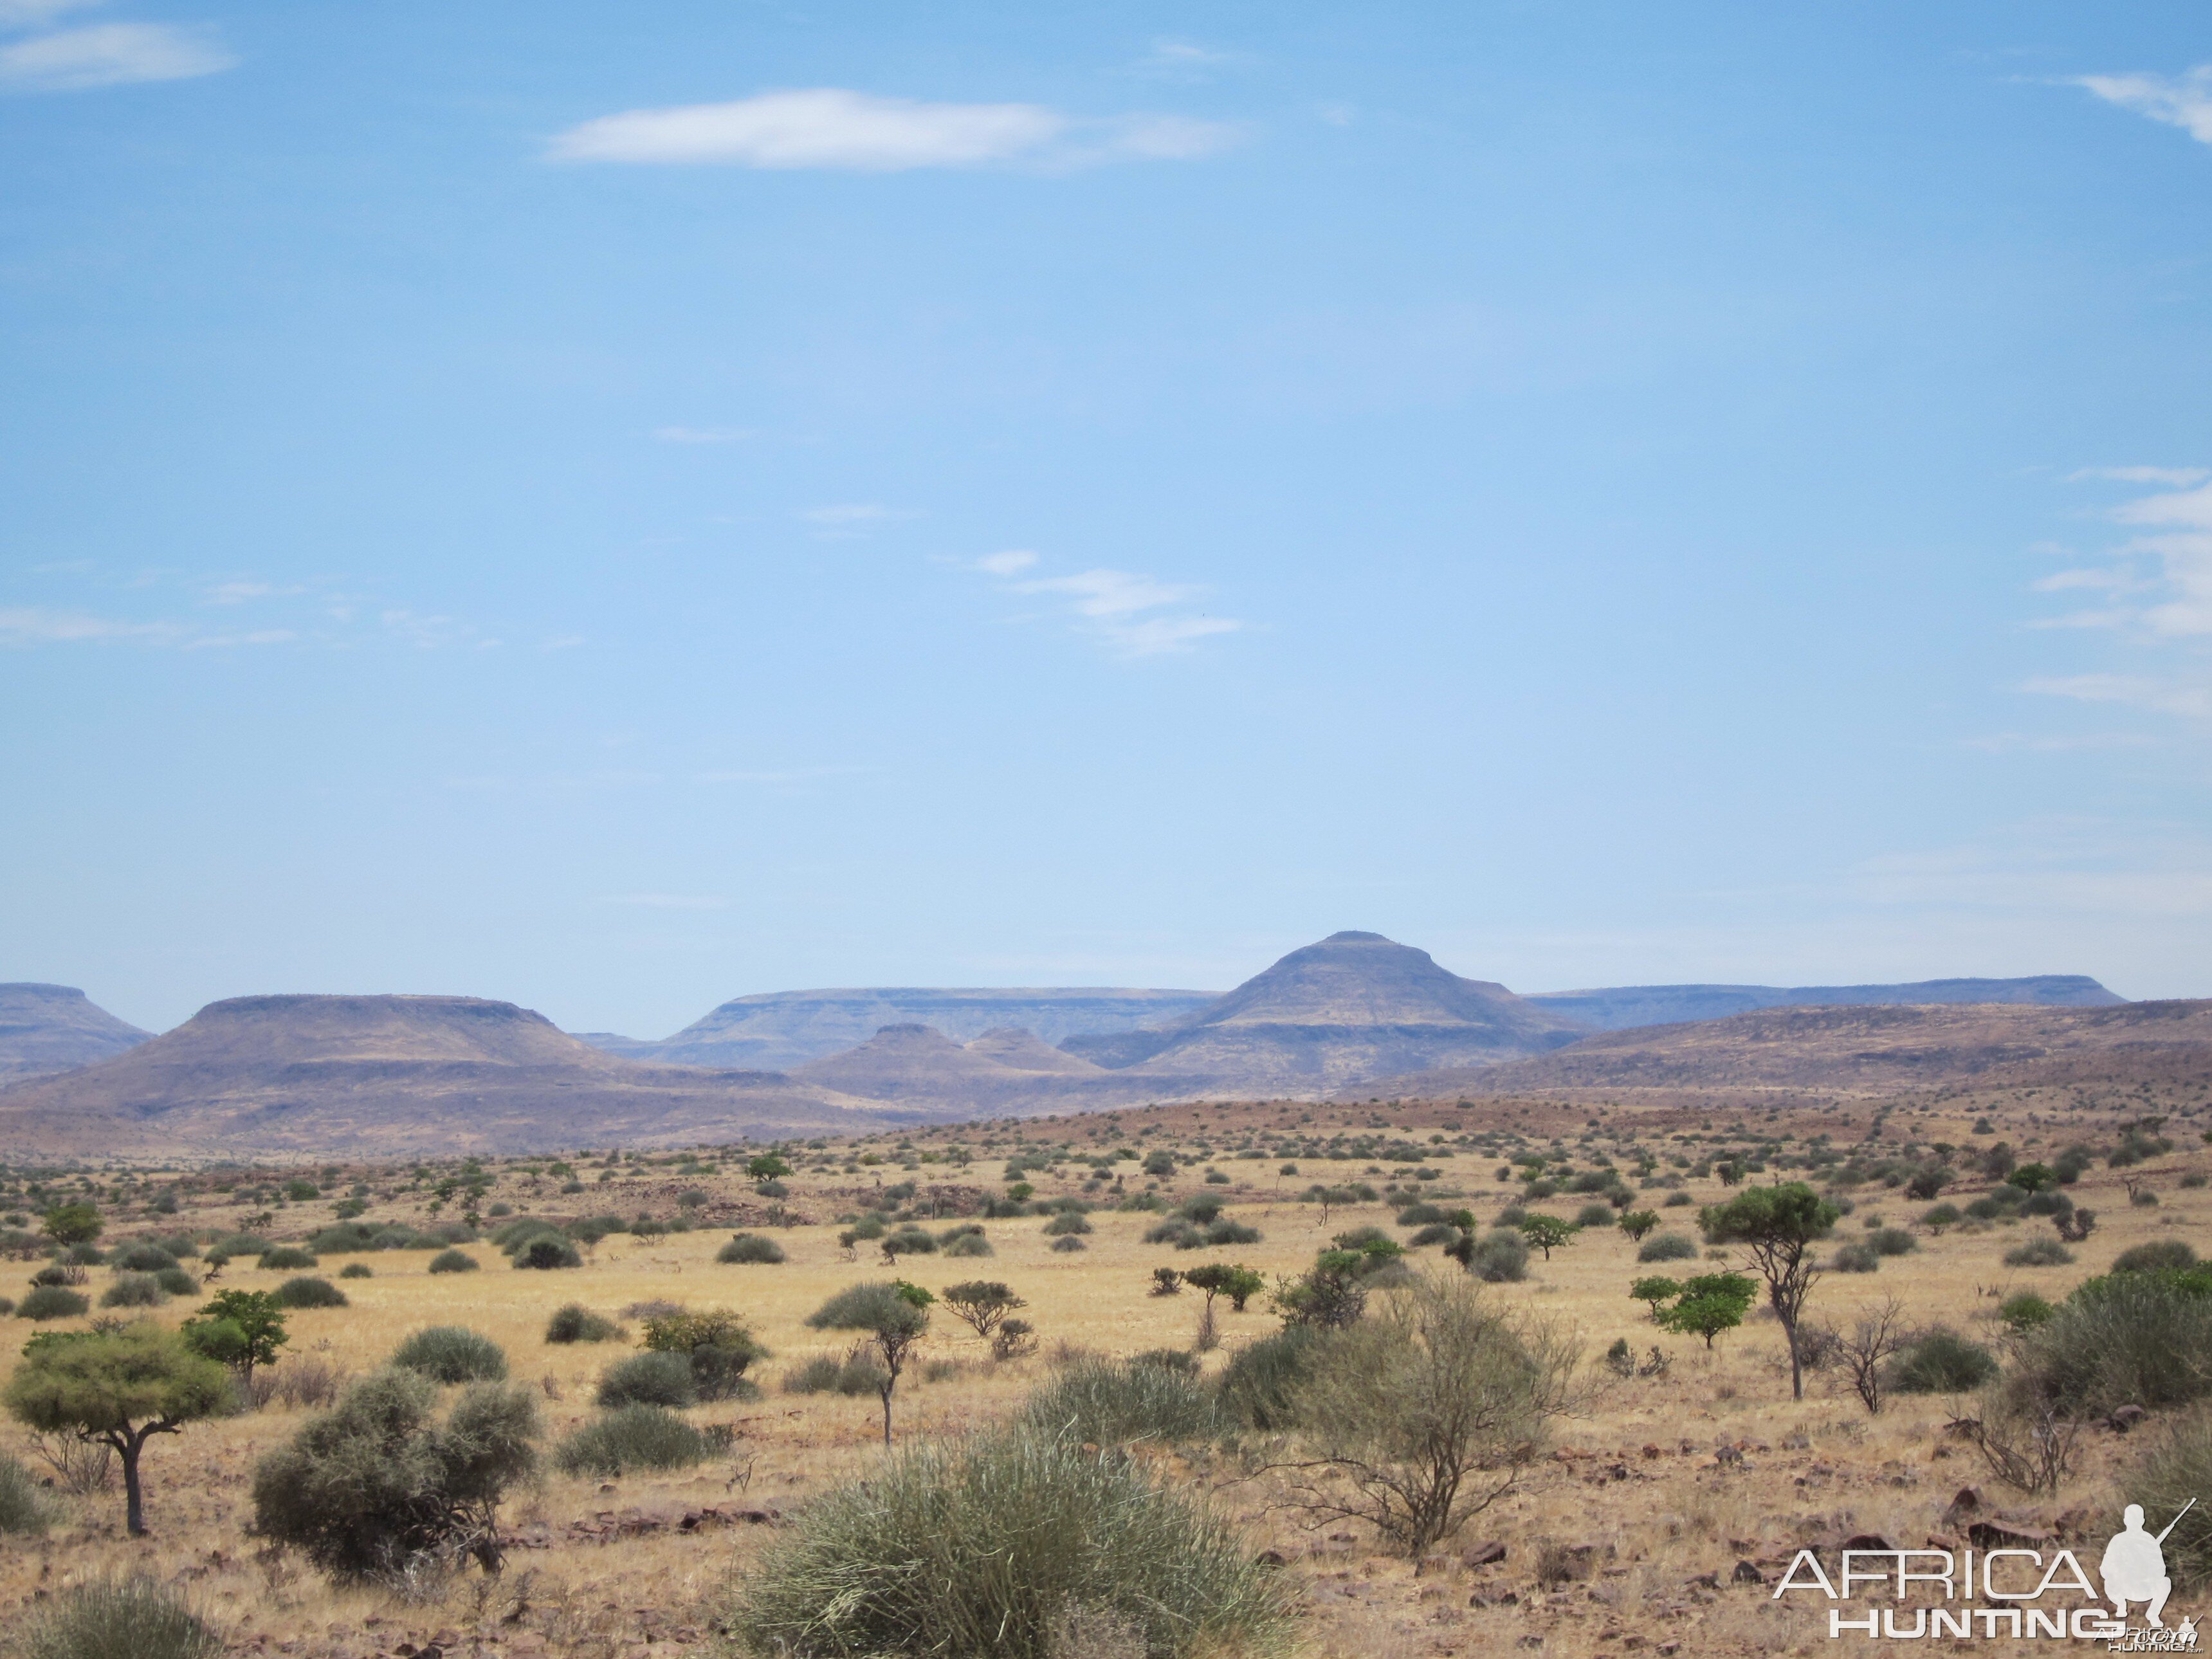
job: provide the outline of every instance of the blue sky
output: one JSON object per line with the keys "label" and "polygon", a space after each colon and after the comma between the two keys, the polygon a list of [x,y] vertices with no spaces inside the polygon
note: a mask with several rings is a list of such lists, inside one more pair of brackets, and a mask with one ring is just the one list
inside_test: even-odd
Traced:
{"label": "blue sky", "polygon": [[836,983],[1226,985],[1335,928],[1375,928],[1521,990],[1686,979],[1802,982],[2079,970],[2131,995],[2212,995],[2212,20],[2192,6],[605,4],[0,3],[0,977],[61,981],[155,1028],[220,996],[283,989],[465,992],[523,1001],[569,1027],[661,1035],[732,994]]}

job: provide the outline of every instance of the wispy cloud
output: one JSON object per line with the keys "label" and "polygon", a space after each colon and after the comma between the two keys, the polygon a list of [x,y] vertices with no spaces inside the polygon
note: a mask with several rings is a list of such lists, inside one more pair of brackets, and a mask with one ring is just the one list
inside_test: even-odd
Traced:
{"label": "wispy cloud", "polygon": [[117,22],[94,25],[40,34],[0,47],[0,88],[26,92],[60,92],[124,84],[182,80],[213,74],[232,67],[236,60],[204,32],[159,24]]}
{"label": "wispy cloud", "polygon": [[2212,469],[2191,467],[2177,468],[2147,465],[2125,465],[2083,468],[2068,475],[2068,481],[2102,480],[2183,487],[2193,485],[2212,477]]}
{"label": "wispy cloud", "polygon": [[698,428],[678,425],[658,428],[652,434],[656,441],[665,443],[690,446],[729,444],[744,441],[758,435],[755,429],[733,428]]}
{"label": "wispy cloud", "polygon": [[556,137],[548,155],[557,161],[643,164],[720,164],[769,170],[814,169],[885,172],[1021,164],[1057,167],[1121,161],[1184,159],[1209,154],[1236,142],[1238,131],[1224,124],[1146,112],[1085,120],[1034,103],[957,104],[878,96],[841,88],[772,92],[729,102],[634,110],[586,121]]}
{"label": "wispy cloud", "polygon": [[1062,576],[1027,576],[1040,561],[1028,550],[1009,550],[969,561],[971,569],[1003,580],[1012,593],[1060,598],[1080,628],[1119,656],[1137,657],[1188,652],[1204,639],[1241,630],[1244,625],[1239,619],[1208,614],[1194,607],[1207,590],[1196,585],[1166,582],[1150,575],[1101,567]]}
{"label": "wispy cloud", "polygon": [[2055,696],[2088,702],[2118,704],[2194,719],[2212,719],[2212,686],[2177,676],[2160,677],[2107,673],[2094,673],[2072,676],[2033,678],[2024,683],[2021,689],[2033,694]]}
{"label": "wispy cloud", "polygon": [[65,12],[87,9],[100,0],[0,0],[0,28],[10,29],[44,26]]}
{"label": "wispy cloud", "polygon": [[814,534],[820,538],[848,538],[865,535],[881,526],[921,516],[918,510],[896,508],[872,503],[833,504],[802,510],[794,516],[814,526]]}
{"label": "wispy cloud", "polygon": [[2201,64],[2176,77],[2146,72],[2072,76],[2072,82],[2106,101],[2160,122],[2181,128],[2199,142],[2212,143],[2212,64]]}
{"label": "wispy cloud", "polygon": [[186,632],[179,624],[164,622],[136,622],[41,607],[0,607],[0,644],[14,646],[109,642],[173,643]]}
{"label": "wispy cloud", "polygon": [[1165,37],[1154,39],[1147,53],[1133,66],[1138,74],[1164,80],[1196,81],[1210,78],[1214,73],[1241,62],[1243,54],[1209,46],[1185,39]]}
{"label": "wispy cloud", "polygon": [[2107,519],[2141,532],[2108,551],[2100,563],[2071,567],[2044,578],[2035,585],[2045,592],[2084,590],[2099,592],[2107,601],[2101,608],[2056,618],[2057,625],[2126,629],[2174,641],[2212,639],[2212,483],[2198,482],[2212,476],[2202,469],[2147,468],[2104,469],[2100,475],[2185,486],[2136,497],[2107,511]]}

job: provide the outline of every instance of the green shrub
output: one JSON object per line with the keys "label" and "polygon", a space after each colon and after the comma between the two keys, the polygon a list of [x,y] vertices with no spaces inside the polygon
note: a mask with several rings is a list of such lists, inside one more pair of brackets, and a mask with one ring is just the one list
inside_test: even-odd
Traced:
{"label": "green shrub", "polygon": [[614,1339],[621,1335],[621,1328],[616,1322],[588,1310],[580,1304],[571,1303],[556,1310],[549,1322],[544,1340],[548,1344],[595,1343]]}
{"label": "green shrub", "polygon": [[1613,1224],[1613,1215],[1610,1206],[1601,1202],[1583,1206],[1574,1218],[1574,1225],[1584,1228],[1604,1228]]}
{"label": "green shrub", "polygon": [[1437,1206],[1425,1201],[1418,1201],[1402,1208],[1396,1213],[1395,1224],[1402,1228],[1418,1227],[1449,1222],[1449,1213]]}
{"label": "green shrub", "polygon": [[429,1327],[411,1334],[393,1352],[392,1364],[444,1384],[503,1380],[508,1374],[508,1364],[503,1351],[490,1339],[465,1327]]}
{"label": "green shrub", "polygon": [[340,1269],[337,1277],[342,1279],[361,1279],[373,1277],[373,1271],[366,1263],[352,1262]]}
{"label": "green shrub", "polygon": [[1063,1652],[1127,1653],[1177,1659],[1197,1651],[1271,1655],[1291,1640],[1296,1594],[1193,1494],[1153,1479],[1137,1460],[1084,1451],[1079,1443],[1025,1426],[952,1443],[924,1443],[890,1458],[866,1479],[815,1500],[789,1534],[764,1554],[724,1615],[732,1632],[754,1649],[799,1659],[844,1659],[860,1655],[994,1655],[995,1659],[1042,1659]]}
{"label": "green shrub", "polygon": [[1070,1253],[1085,1250],[1088,1247],[1082,1237],[1069,1235],[1055,1238],[1048,1248],[1054,1253]]}
{"label": "green shrub", "polygon": [[2184,1241],[2170,1239],[2152,1242],[2126,1249],[2113,1261],[2112,1272],[2135,1273],[2187,1270],[2197,1262],[2195,1250]]}
{"label": "green shrub", "polygon": [[1838,1247],[1826,1264],[1831,1270],[1840,1273],[1865,1273],[1878,1271],[1881,1259],[1871,1245],[1862,1243],[1850,1243]]}
{"label": "green shrub", "polygon": [[222,1237],[209,1246],[207,1252],[210,1257],[219,1255],[228,1260],[249,1255],[258,1256],[273,1247],[268,1240],[251,1233],[241,1232]]}
{"label": "green shrub", "polygon": [[1638,1249],[1637,1260],[1640,1263],[1646,1263],[1697,1259],[1699,1254],[1698,1244],[1686,1235],[1677,1233],[1657,1233],[1646,1239]]}
{"label": "green shrub", "polygon": [[276,1246],[263,1251],[257,1264],[264,1270],[276,1271],[292,1271],[313,1268],[319,1265],[317,1257],[307,1250],[290,1246]]}
{"label": "green shrub", "polygon": [[2026,1242],[2004,1253],[2003,1262],[2008,1267],[2030,1267],[2069,1265],[2075,1260],[2074,1254],[2056,1238],[2039,1237]]}
{"label": "green shrub", "polygon": [[480,1265],[475,1258],[457,1249],[449,1248],[433,1256],[426,1267],[429,1273],[462,1273],[478,1270]]}
{"label": "green shrub", "polygon": [[1914,1252],[1917,1248],[1917,1243],[1909,1232],[1901,1228],[1882,1227],[1871,1231],[1865,1242],[1879,1255],[1885,1257],[1897,1257]]}
{"label": "green shrub", "polygon": [[100,1305],[105,1308],[131,1308],[154,1307],[165,1304],[169,1299],[168,1294],[151,1273],[126,1272],[118,1275],[101,1295]]}
{"label": "green shrub", "polygon": [[64,1286],[47,1285],[36,1286],[27,1293],[15,1309],[15,1316],[37,1322],[80,1316],[88,1311],[91,1304],[86,1297]]}
{"label": "green shrub", "polygon": [[[2212,1492],[2212,1415],[2201,1409],[2166,1423],[2146,1449],[2131,1476],[2123,1482],[2123,1490],[2145,1507],[2147,1531],[2162,1531],[2193,1498]],[[2174,1525],[2163,1547],[2167,1572],[2182,1586],[2195,1588],[2212,1583],[2212,1521],[2202,1500]]]}
{"label": "green shrub", "polygon": [[179,1266],[179,1260],[171,1251],[151,1241],[140,1240],[121,1247],[110,1257],[110,1265],[119,1270],[150,1274]]}
{"label": "green shrub", "polygon": [[1246,1427],[1263,1431],[1279,1431],[1293,1426],[1295,1392],[1305,1377],[1316,1331],[1313,1327],[1296,1323],[1237,1350],[1221,1375],[1218,1389],[1224,1411]]}
{"label": "green shrub", "polygon": [[1046,1224],[1042,1231],[1048,1237],[1091,1234],[1094,1229],[1083,1214],[1070,1211],[1055,1214]]}
{"label": "green shrub", "polygon": [[1188,1372],[1160,1364],[1088,1358],[1078,1360],[1031,1394],[1018,1413],[1018,1419],[1047,1432],[1065,1433],[1076,1442],[1106,1446],[1145,1440],[1179,1444],[1216,1437],[1225,1425],[1215,1395]]}
{"label": "green shrub", "polygon": [[1486,1283],[1521,1282],[1528,1276],[1528,1247],[1516,1233],[1498,1231],[1479,1240],[1467,1239],[1463,1249],[1452,1251],[1470,1273]]}
{"label": "green shrub", "polygon": [[660,1470],[694,1466],[710,1455],[711,1447],[706,1434],[661,1404],[628,1402],[579,1427],[562,1441],[555,1455],[555,1462],[566,1474],[613,1477],[637,1470]]}
{"label": "green shrub", "polygon": [[615,1362],[602,1374],[594,1395],[594,1402],[604,1409],[640,1405],[680,1408],[696,1404],[698,1398],[687,1355],[649,1352],[630,1355]]}
{"label": "green shrub", "polygon": [[43,1534],[54,1518],[52,1505],[35,1479],[19,1460],[9,1455],[0,1452],[0,1534],[35,1535]]}
{"label": "green shrub", "polygon": [[988,1239],[980,1231],[963,1233],[943,1246],[943,1253],[946,1257],[975,1258],[993,1256],[995,1252]]}
{"label": "green shrub", "polygon": [[201,1286],[190,1273],[179,1266],[161,1270],[153,1274],[155,1281],[163,1291],[171,1296],[188,1296],[197,1294]]}
{"label": "green shrub", "polygon": [[2056,1310],[2046,1299],[2033,1292],[2021,1292],[2005,1299],[1998,1310],[1999,1319],[2014,1333],[2018,1334],[2036,1328],[2048,1322],[2055,1315]]}
{"label": "green shrub", "polygon": [[345,1294],[327,1279],[313,1276],[300,1276],[285,1281],[274,1293],[279,1305],[286,1308],[304,1309],[342,1308],[350,1305]]}
{"label": "green shrub", "polygon": [[1937,1233],[1956,1225],[1964,1218],[1963,1213],[1955,1205],[1946,1202],[1935,1205],[1921,1215],[1918,1224]]}
{"label": "green shrub", "polygon": [[754,1362],[769,1356],[744,1323],[734,1315],[722,1311],[693,1312],[677,1311],[647,1319],[642,1344],[648,1352],[679,1356],[688,1364],[692,1389],[700,1401],[758,1398],[758,1389],[743,1375]]}
{"label": "green shrub", "polygon": [[288,1443],[261,1459],[253,1478],[254,1532],[300,1550],[322,1569],[345,1577],[398,1575],[418,1559],[465,1548],[489,1568],[499,1565],[495,1513],[507,1487],[533,1474],[539,1425],[532,1391],[495,1382],[477,1382],[460,1394],[442,1423],[433,1416],[439,1394],[429,1376],[391,1368],[353,1382],[332,1410],[311,1419]]}
{"label": "green shrub", "polygon": [[1997,1362],[1986,1348],[1945,1328],[1928,1331],[1899,1352],[1889,1368],[1888,1387],[1893,1391],[1905,1394],[1964,1393],[1978,1389],[1995,1378],[1998,1370]]}
{"label": "green shrub", "polygon": [[30,1614],[10,1651],[24,1659],[219,1659],[226,1644],[177,1592],[146,1576],[100,1579],[64,1589]]}
{"label": "green shrub", "polygon": [[781,1385],[785,1393],[799,1395],[833,1392],[849,1397],[879,1395],[885,1379],[882,1367],[864,1344],[842,1360],[828,1356],[817,1356],[786,1374]]}
{"label": "green shrub", "polygon": [[546,1270],[580,1268],[582,1265],[581,1258],[574,1245],[564,1238],[543,1236],[532,1239],[515,1253],[513,1264],[517,1269]]}
{"label": "green shrub", "polygon": [[2079,1285],[2046,1323],[2024,1334],[2011,1377],[2011,1385],[2030,1398],[2045,1401],[2073,1416],[2104,1415],[2127,1403],[2153,1409],[2190,1402],[2212,1390],[2212,1376],[2200,1357],[2212,1351],[2212,1294],[2194,1282],[2197,1276],[2166,1272],[2118,1272]]}
{"label": "green shrub", "polygon": [[787,1261],[786,1252],[774,1240],[766,1237],[745,1232],[738,1232],[721,1247],[715,1256],[716,1262],[725,1264],[778,1264]]}

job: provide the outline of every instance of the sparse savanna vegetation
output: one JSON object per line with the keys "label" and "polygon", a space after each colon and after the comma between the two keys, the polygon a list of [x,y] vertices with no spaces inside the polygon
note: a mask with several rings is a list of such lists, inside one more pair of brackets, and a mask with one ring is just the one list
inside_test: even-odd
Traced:
{"label": "sparse savanna vegetation", "polygon": [[[1032,1654],[1052,1659],[1488,1655],[1540,1634],[1550,1659],[1595,1659],[1661,1628],[1687,1653],[1754,1656],[1820,1647],[1826,1629],[1736,1575],[1742,1560],[1768,1584],[1799,1541],[1936,1533],[1961,1486],[2025,1526],[2114,1530],[2120,1501],[2143,1502],[2155,1530],[2212,1481],[2212,1273],[2202,1123],[2135,1105],[2037,1119],[2045,1103],[1985,1097],[1888,1106],[1478,1102],[1200,1104],[754,1146],[225,1170],[15,1172],[14,1282],[0,1464],[0,1592],[29,1610],[10,1639],[37,1655],[386,1652],[800,1656]],[[2212,1583],[2212,1524],[2191,1513],[2166,1544],[2181,1603]]]}

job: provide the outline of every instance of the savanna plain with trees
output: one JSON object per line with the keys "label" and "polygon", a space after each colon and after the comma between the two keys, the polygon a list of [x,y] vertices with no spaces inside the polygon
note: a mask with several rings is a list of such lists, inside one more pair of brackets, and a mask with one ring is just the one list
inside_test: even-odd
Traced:
{"label": "savanna plain with trees", "polygon": [[[47,1659],[287,1653],[307,1659],[886,1654],[1115,1659],[1155,1656],[1814,1653],[1829,1646],[1814,1613],[1769,1590],[1797,1548],[2034,1538],[2100,1547],[2126,1501],[2172,1508],[2212,1487],[2212,1192],[2206,1103],[2083,1086],[1874,1099],[1747,1097],[1211,1103],[693,1151],[293,1168],[10,1168],[0,1176],[0,1248],[18,1271],[0,1327],[0,1582],[15,1650]],[[2212,1517],[2201,1504],[2166,1542],[2180,1610],[2212,1588]]]}

